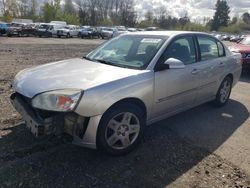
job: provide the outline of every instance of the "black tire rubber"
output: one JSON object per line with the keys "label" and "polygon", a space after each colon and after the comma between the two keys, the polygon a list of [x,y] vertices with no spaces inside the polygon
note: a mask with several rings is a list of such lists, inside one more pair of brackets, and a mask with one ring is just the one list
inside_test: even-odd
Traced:
{"label": "black tire rubber", "polygon": [[[225,105],[229,100],[232,88],[232,85],[233,81],[228,75],[222,82],[217,92],[216,97],[216,98],[213,102],[214,106],[219,107],[221,107]],[[230,92],[226,101],[225,102],[221,102],[220,97],[220,91],[222,88],[225,81],[228,81],[230,84]]]}
{"label": "black tire rubber", "polygon": [[[130,103],[121,103],[113,107],[106,112],[104,114],[100,121],[100,122],[97,133],[97,140],[96,138],[97,146],[98,150],[99,150],[109,155],[118,156],[127,154],[137,147],[136,146],[140,143],[140,142],[143,136],[144,129],[145,125],[145,115],[140,107],[134,104]],[[105,138],[105,133],[108,122],[116,115],[125,111],[130,112],[137,116],[138,119],[140,123],[140,130],[139,134],[137,138],[132,145],[131,145],[124,149],[115,149],[109,146]]]}

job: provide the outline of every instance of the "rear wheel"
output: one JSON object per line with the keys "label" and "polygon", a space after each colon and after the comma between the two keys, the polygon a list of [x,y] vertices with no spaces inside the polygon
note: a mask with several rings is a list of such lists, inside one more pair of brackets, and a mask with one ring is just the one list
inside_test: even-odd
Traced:
{"label": "rear wheel", "polygon": [[218,90],[216,95],[216,99],[214,100],[214,104],[219,107],[223,106],[228,102],[231,92],[232,86],[232,82],[233,82],[231,78],[230,77],[226,77],[222,82]]}
{"label": "rear wheel", "polygon": [[137,106],[133,104],[127,104],[123,103],[112,108],[105,113],[102,118],[98,129],[97,138],[97,147],[106,153],[113,155],[122,155],[128,153],[134,149],[139,143],[142,137],[143,132],[145,123],[145,117],[142,110]]}

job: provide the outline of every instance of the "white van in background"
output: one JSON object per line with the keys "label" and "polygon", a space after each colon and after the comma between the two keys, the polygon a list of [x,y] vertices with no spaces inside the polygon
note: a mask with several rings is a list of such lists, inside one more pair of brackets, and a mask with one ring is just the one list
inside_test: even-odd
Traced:
{"label": "white van in background", "polygon": [[51,21],[50,24],[54,24],[66,26],[68,24],[64,21]]}
{"label": "white van in background", "polygon": [[51,35],[51,37],[55,36],[56,38],[57,35],[57,31],[60,29],[64,28],[66,25],[57,24],[51,23],[50,24],[50,28],[49,26],[48,31]]}

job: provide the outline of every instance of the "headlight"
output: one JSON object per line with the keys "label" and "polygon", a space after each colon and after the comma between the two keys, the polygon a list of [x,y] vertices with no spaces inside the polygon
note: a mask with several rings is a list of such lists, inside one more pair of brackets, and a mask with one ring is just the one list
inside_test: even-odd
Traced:
{"label": "headlight", "polygon": [[64,112],[73,110],[78,102],[82,94],[83,93],[79,90],[56,90],[54,91],[53,91],[42,93],[33,98],[32,102],[32,106],[36,108],[51,111],[55,111]]}

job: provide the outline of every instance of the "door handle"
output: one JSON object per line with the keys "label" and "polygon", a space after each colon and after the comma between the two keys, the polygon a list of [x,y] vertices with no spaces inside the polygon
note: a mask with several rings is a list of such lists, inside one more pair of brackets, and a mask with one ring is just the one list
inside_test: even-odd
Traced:
{"label": "door handle", "polygon": [[194,69],[191,71],[191,75],[192,73],[194,75],[199,73],[201,71],[198,69]]}
{"label": "door handle", "polygon": [[224,67],[225,65],[225,63],[224,62],[220,62],[219,65],[219,67]]}

